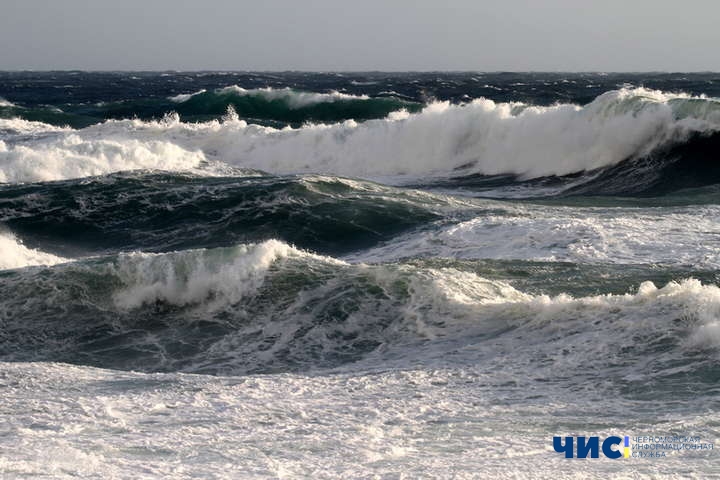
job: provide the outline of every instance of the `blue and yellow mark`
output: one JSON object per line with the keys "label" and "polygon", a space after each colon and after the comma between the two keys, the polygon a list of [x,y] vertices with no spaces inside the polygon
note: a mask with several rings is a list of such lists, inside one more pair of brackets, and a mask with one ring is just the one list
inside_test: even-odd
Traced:
{"label": "blue and yellow mark", "polygon": [[631,453],[629,436],[624,436],[624,441],[623,454],[624,458],[630,458]]}

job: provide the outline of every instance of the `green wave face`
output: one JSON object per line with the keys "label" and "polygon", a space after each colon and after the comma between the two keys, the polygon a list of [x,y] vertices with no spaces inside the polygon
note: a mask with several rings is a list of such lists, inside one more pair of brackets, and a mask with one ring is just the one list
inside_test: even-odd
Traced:
{"label": "green wave face", "polygon": [[424,104],[391,96],[375,97],[364,97],[331,93],[320,93],[289,90],[250,90],[224,88],[216,90],[185,95],[182,102],[164,97],[153,97],[94,103],[69,103],[56,106],[35,105],[26,107],[12,104],[0,105],[0,118],[20,118],[31,121],[37,121],[57,126],[69,126],[73,128],[82,128],[110,119],[140,118],[144,120],[157,119],[174,112],[180,114],[184,121],[199,122],[222,118],[231,109],[241,118],[256,123],[271,126],[299,126],[305,123],[333,123],[351,119],[361,121],[385,117],[392,112],[402,110],[418,112]]}
{"label": "green wave face", "polygon": [[272,120],[296,125],[308,122],[325,122],[332,123],[350,119],[359,121],[386,117],[391,112],[401,110],[416,112],[422,108],[421,104],[395,98],[364,98],[349,96],[334,96],[289,90],[285,91],[250,91],[227,89],[221,89],[217,91],[199,93],[178,104],[175,110],[182,116],[192,118],[207,116],[220,116],[226,113],[231,106],[241,118]]}
{"label": "green wave face", "polygon": [[109,252],[120,249],[160,250],[223,246],[244,242],[277,238],[306,249],[332,254],[342,254],[356,249],[369,247],[403,232],[440,220],[448,207],[439,196],[437,201],[412,191],[408,192],[367,182],[351,181],[333,177],[296,176],[202,177],[173,174],[148,174],[140,172],[83,180],[0,187],[0,221],[31,245],[37,242],[63,249],[63,245],[72,245],[71,255]]}

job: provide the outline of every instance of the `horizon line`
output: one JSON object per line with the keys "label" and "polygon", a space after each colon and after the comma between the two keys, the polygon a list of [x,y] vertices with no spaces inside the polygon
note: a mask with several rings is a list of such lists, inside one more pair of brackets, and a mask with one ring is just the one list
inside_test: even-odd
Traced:
{"label": "horizon line", "polygon": [[85,69],[69,68],[67,69],[0,69],[0,73],[23,73],[27,72],[38,73],[54,73],[58,72],[65,73],[77,72],[90,73],[271,73],[275,74],[282,73],[358,74],[377,73],[393,74],[410,73],[463,73],[486,74],[560,74],[564,73],[577,74],[669,74],[677,73],[694,74],[720,74],[720,71],[712,70],[597,70],[456,70],[452,69],[416,70],[306,70],[302,69],[268,70],[200,69],[166,69],[158,70],[136,69]]}

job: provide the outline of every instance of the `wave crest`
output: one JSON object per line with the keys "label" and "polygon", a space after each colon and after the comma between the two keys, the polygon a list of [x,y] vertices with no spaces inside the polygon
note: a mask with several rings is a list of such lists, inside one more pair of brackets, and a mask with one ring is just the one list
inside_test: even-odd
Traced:
{"label": "wave crest", "polygon": [[[288,87],[280,89],[270,87],[255,89],[246,89],[236,85],[229,86],[217,89],[211,92],[217,95],[234,95],[242,97],[259,97],[269,101],[274,101],[279,100],[285,102],[291,110],[321,103],[331,103],[344,101],[365,100],[369,100],[370,96],[364,95],[357,96],[334,91],[327,93],[321,93],[300,91],[294,90]],[[206,94],[207,90],[204,89],[191,94],[181,94],[169,98],[178,103],[183,103],[193,98]]]}
{"label": "wave crest", "polygon": [[[479,99],[465,105],[454,105],[444,102],[430,104],[420,112],[394,114],[385,119],[279,129],[250,124],[235,117],[198,124],[188,124],[177,121],[147,122],[136,120],[112,121],[63,135],[58,139],[45,139],[0,151],[0,179],[11,181],[70,178],[138,168],[182,169],[206,159],[212,159],[243,167],[281,174],[296,173],[318,173],[375,179],[397,183],[472,174],[492,175],[514,174],[524,178],[565,175],[615,165],[629,158],[640,157],[669,144],[683,142],[692,134],[717,132],[720,128],[720,103],[712,99],[640,89],[624,89],[605,93],[584,107],[569,104],[541,107]],[[47,162],[42,157],[54,158],[43,172],[23,170],[24,166]],[[75,144],[90,144],[81,155],[77,155]]]}
{"label": "wave crest", "polygon": [[205,250],[195,250],[158,254],[135,253],[119,256],[115,273],[124,287],[114,295],[115,304],[120,308],[127,309],[163,302],[178,306],[204,303],[212,309],[237,303],[244,297],[253,293],[262,285],[266,273],[274,261],[290,256],[312,256],[277,240],[270,240],[257,244],[242,245],[232,248]]}
{"label": "wave crest", "polygon": [[0,232],[0,270],[20,268],[28,266],[51,265],[70,261],[71,260],[38,250],[27,247],[10,232]]}
{"label": "wave crest", "polygon": [[[19,271],[6,275],[0,289],[0,307],[18,313],[2,327],[14,331],[12,336],[0,331],[0,354],[3,359],[68,361],[117,368],[235,374],[331,367],[358,361],[387,365],[391,362],[441,362],[449,354],[455,362],[504,362],[509,370],[521,363],[535,364],[541,375],[557,376],[558,366],[580,364],[587,358],[596,358],[604,367],[635,375],[662,375],[663,365],[682,363],[689,369],[703,367],[695,358],[717,348],[717,320],[720,315],[720,288],[692,279],[668,283],[661,288],[644,281],[634,293],[585,296],[534,294],[521,291],[509,283],[452,267],[406,263],[377,265],[349,264],[304,252],[276,240],[224,249],[196,250],[155,255],[131,254],[109,259],[87,260],[42,271]],[[68,322],[50,321],[61,314]],[[36,294],[28,301],[29,290]]]}
{"label": "wave crest", "polygon": [[75,133],[71,133],[56,139],[36,141],[28,144],[18,144],[9,146],[0,140],[0,183],[14,183],[48,181],[97,176],[121,171],[151,169],[171,171],[191,171],[199,168],[206,158],[201,152],[186,150],[168,141],[142,141],[134,139],[87,138]]}

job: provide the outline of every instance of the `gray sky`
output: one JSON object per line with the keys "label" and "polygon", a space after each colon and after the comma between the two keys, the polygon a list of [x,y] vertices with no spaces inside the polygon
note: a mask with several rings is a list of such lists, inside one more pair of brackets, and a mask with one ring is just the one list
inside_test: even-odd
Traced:
{"label": "gray sky", "polygon": [[720,27],[720,0],[603,0],[447,0],[443,1],[411,0],[252,0],[0,0],[0,69],[191,70],[457,70],[673,71],[720,70]]}

